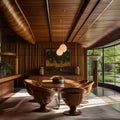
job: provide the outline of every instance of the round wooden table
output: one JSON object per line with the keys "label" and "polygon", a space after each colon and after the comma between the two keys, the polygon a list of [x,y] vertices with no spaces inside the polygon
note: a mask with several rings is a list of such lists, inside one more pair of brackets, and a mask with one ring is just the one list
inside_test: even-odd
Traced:
{"label": "round wooden table", "polygon": [[68,88],[73,87],[71,88],[76,87],[80,87],[80,84],[77,82],[72,80],[66,79],[65,78],[64,83],[53,83],[53,81],[51,80],[43,80],[41,84],[42,84],[42,86],[50,88]]}
{"label": "round wooden table", "polygon": [[64,78],[64,83],[53,83],[53,81],[51,80],[43,80],[41,84],[42,84],[43,87],[52,88],[57,89],[58,95],[58,100],[59,104],[58,102],[58,109],[60,105],[60,92],[62,88],[71,88],[69,87],[73,88],[76,87],[74,88],[79,87],[80,87],[80,84],[77,82],[73,80],[65,79]]}

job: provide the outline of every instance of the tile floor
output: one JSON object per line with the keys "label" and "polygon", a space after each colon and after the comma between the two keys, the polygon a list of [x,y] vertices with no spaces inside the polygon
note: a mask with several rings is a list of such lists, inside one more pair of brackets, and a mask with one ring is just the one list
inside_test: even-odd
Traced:
{"label": "tile floor", "polygon": [[[59,110],[53,110],[52,112],[46,113],[36,113],[32,111],[40,106],[39,105],[38,103],[31,103],[27,101],[32,98],[30,98],[30,97],[24,90],[17,94],[19,96],[11,97],[6,104],[6,102],[3,103],[3,107],[1,104],[0,106],[2,110],[4,110],[3,114],[0,110],[0,120],[63,120],[61,119],[68,120],[119,120],[120,118],[120,93],[116,92],[116,91],[105,88],[99,87],[97,89],[93,89],[91,92],[95,94],[91,94],[87,99],[89,100],[89,104],[87,105],[78,106],[78,107],[82,112],[82,114],[78,116],[67,116],[63,115],[63,111],[67,109],[68,111],[68,107],[64,104],[61,104],[61,106]],[[4,105],[5,103],[5,107]]]}
{"label": "tile floor", "polygon": [[109,88],[98,87],[97,89],[93,89],[92,92],[97,96],[101,98],[105,101],[109,103],[113,103],[115,104],[110,104],[110,106],[111,106],[117,110],[120,111],[120,92],[118,92],[114,90],[108,89]]}

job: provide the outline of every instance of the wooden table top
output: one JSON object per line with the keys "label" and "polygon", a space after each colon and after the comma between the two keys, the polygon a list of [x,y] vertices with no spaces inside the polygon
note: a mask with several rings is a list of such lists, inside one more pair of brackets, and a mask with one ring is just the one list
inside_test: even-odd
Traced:
{"label": "wooden table top", "polygon": [[54,88],[68,88],[73,87],[71,88],[75,87],[79,87],[81,85],[79,83],[72,80],[66,79],[65,78],[64,83],[53,83],[53,81],[51,80],[43,80],[41,84],[42,84],[43,87]]}

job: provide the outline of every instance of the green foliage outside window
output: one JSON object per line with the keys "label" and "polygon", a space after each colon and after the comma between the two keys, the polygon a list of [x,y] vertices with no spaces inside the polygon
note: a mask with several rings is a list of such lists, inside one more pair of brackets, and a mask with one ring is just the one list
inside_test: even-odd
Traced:
{"label": "green foliage outside window", "polygon": [[3,77],[11,75],[13,71],[13,66],[10,64],[6,62],[0,62],[0,77]]}
{"label": "green foliage outside window", "polygon": [[[98,61],[98,78],[99,82],[102,82],[103,76],[102,77],[103,73],[102,74],[103,70],[103,65],[104,67],[104,82],[113,82],[120,83],[120,44],[115,46],[104,48],[102,49],[104,50],[100,49],[88,50],[87,55],[100,54],[101,54],[102,51],[104,51],[103,57],[104,57],[104,64],[102,63],[103,59],[103,58],[100,58]],[[89,64],[88,67],[88,79],[93,80],[93,76],[92,71],[93,73],[92,61],[91,63],[90,59],[87,60],[89,61],[88,64]],[[118,76],[118,78],[114,77],[117,76]]]}

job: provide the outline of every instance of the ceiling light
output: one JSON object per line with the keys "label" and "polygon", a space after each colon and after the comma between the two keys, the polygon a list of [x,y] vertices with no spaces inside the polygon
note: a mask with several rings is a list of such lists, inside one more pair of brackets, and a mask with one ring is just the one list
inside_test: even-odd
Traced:
{"label": "ceiling light", "polygon": [[62,43],[59,48],[62,52],[66,52],[67,50],[67,46],[63,43]]}
{"label": "ceiling light", "polygon": [[63,52],[61,49],[57,49],[56,53],[58,56],[62,56]]}

